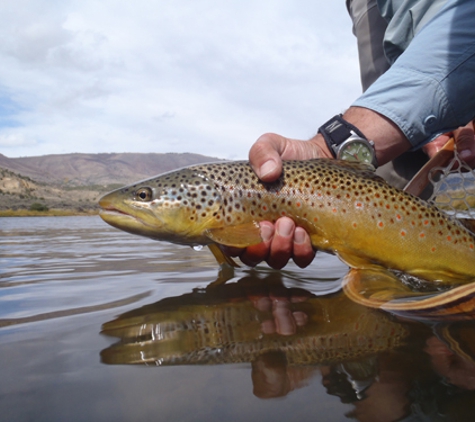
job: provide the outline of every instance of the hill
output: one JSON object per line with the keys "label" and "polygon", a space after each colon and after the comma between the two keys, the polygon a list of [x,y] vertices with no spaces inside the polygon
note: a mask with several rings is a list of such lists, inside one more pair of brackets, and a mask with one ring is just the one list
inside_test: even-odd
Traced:
{"label": "hill", "polygon": [[219,159],[196,154],[185,153],[181,154],[176,153],[158,154],[121,153],[119,154],[69,154],[32,157],[9,158],[0,154],[0,211],[12,210],[17,212],[41,206],[45,209],[69,210],[73,212],[91,212],[98,209],[97,200],[106,192],[124,185],[162,173],[182,167],[205,162],[219,161]]}
{"label": "hill", "polygon": [[218,161],[219,159],[191,153],[168,153],[164,154],[154,153],[141,154],[137,153],[84,154],[83,154],[77,153],[73,154],[49,155],[30,157],[8,158],[0,153],[0,167],[37,181],[52,184],[75,186],[106,185],[111,184],[127,184],[137,180],[147,178],[168,171],[189,165],[212,161]]}

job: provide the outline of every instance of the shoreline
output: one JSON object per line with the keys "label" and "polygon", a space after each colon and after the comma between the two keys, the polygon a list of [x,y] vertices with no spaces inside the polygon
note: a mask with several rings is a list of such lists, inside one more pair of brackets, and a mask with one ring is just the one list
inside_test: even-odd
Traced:
{"label": "shoreline", "polygon": [[76,216],[92,216],[99,215],[99,210],[81,211],[76,210],[72,209],[51,209],[47,211],[35,211],[23,209],[19,210],[0,210],[0,217],[53,217]]}

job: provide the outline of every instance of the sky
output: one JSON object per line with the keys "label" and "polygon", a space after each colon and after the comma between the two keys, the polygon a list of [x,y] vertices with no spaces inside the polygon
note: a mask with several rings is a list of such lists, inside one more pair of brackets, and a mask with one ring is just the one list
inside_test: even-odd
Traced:
{"label": "sky", "polygon": [[189,152],[229,159],[246,159],[250,147],[261,134],[271,132],[298,139],[309,139],[327,119],[349,107],[361,92],[356,46],[344,0],[329,1],[301,0],[133,0],[17,0],[1,2],[0,9],[0,153],[9,157],[70,153],[137,152]]}

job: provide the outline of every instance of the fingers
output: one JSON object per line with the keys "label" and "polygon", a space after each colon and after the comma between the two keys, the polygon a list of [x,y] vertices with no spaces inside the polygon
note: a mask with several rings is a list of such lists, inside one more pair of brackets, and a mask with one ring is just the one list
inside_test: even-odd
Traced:
{"label": "fingers", "polygon": [[276,221],[275,225],[266,221],[260,223],[261,235],[264,241],[258,244],[250,246],[244,249],[226,247],[222,246],[223,251],[228,255],[234,257],[239,257],[244,264],[251,267],[255,266],[261,262],[266,261],[271,268],[278,269],[283,268],[288,262],[292,258],[296,265],[303,268],[309,265],[313,260],[316,253],[311,244],[311,240],[307,232],[302,228],[296,226],[293,220],[287,217],[282,217]]}
{"label": "fingers", "polygon": [[277,134],[264,134],[257,140],[251,148],[249,154],[250,163],[257,176],[264,182],[270,182],[276,180],[280,175],[282,171],[282,161],[281,157],[287,143],[287,139]]}
{"label": "fingers", "polygon": [[458,129],[454,131],[455,140],[458,156],[464,161],[471,167],[474,168],[475,166],[475,139],[473,122],[470,123],[464,127]]}
{"label": "fingers", "polygon": [[275,228],[275,232],[270,247],[270,251],[267,262],[273,269],[280,269],[284,267],[292,256],[293,248],[293,238],[296,225],[293,220],[287,217],[283,217],[276,221]]}
{"label": "fingers", "polygon": [[[458,157],[474,169],[475,165],[475,138],[473,121],[468,124],[454,131],[453,134],[455,141]],[[431,158],[444,146],[452,134],[452,133],[441,135],[423,147],[423,149],[428,155]]]}
{"label": "fingers", "polygon": [[274,224],[265,221],[260,223],[261,236],[263,240],[263,242],[256,245],[252,245],[243,250],[237,255],[244,264],[252,267],[263,261],[267,260],[270,250],[275,231]]}
{"label": "fingers", "polygon": [[303,268],[309,265],[313,260],[315,256],[315,252],[312,246],[310,237],[306,231],[301,227],[297,227],[292,219],[287,217],[283,217],[276,221],[274,235],[270,245],[270,249],[267,261],[268,265],[275,269],[282,269],[288,262],[292,258],[296,265]]}
{"label": "fingers", "polygon": [[450,134],[444,134],[439,136],[432,141],[422,147],[423,151],[431,158],[447,143],[450,138]]}
{"label": "fingers", "polygon": [[[251,246],[242,251],[234,250],[232,256],[239,256],[243,263],[250,266],[254,266],[260,262],[265,261],[273,268],[280,269],[284,267],[292,257],[297,266],[302,267],[308,266],[315,256],[308,233],[303,228],[296,228],[295,224],[290,218],[280,218],[274,226],[267,222],[261,222],[261,235],[264,241],[260,244]],[[304,160],[319,157],[328,157],[329,155],[315,139],[304,141],[286,138],[277,134],[268,133],[263,135],[254,143],[249,153],[250,164],[259,179],[265,182],[275,181],[282,174],[282,159],[290,160],[295,159]]]}
{"label": "fingers", "polygon": [[257,176],[264,182],[271,182],[276,180],[280,175],[282,171],[282,160],[306,160],[318,157],[332,157],[326,146],[314,138],[308,141],[299,140],[287,138],[276,134],[269,133],[261,136],[250,149],[249,156],[250,163]]}
{"label": "fingers", "polygon": [[293,253],[292,255],[294,263],[301,268],[304,268],[311,264],[311,263],[315,257],[316,253],[312,246],[310,238],[308,234],[304,229],[300,227],[296,227],[294,232]]}
{"label": "fingers", "polygon": [[[272,318],[262,321],[261,325],[261,329],[264,334],[272,334],[276,333],[282,335],[294,335],[297,331],[297,327],[301,327],[306,325],[308,321],[308,317],[304,311],[292,311],[292,304],[306,301],[308,298],[308,294],[300,295],[292,289],[286,289],[283,291],[277,292],[269,291],[268,295],[252,299],[255,308],[262,312],[272,312]],[[297,295],[293,296],[295,292]]]}

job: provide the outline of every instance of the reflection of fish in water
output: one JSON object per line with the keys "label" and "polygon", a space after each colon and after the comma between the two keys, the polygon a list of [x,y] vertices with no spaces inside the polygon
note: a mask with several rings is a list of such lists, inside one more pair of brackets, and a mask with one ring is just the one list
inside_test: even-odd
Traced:
{"label": "reflection of fish in water", "polygon": [[207,244],[222,262],[225,258],[215,244],[243,247],[262,242],[257,222],[264,220],[274,221],[281,216],[289,216],[300,226],[306,229],[315,248],[336,254],[352,268],[372,268],[376,266],[398,270],[432,281],[451,282],[467,282],[475,279],[475,236],[460,223],[428,203],[390,186],[380,178],[358,165],[326,159],[285,162],[283,175],[275,183],[263,183],[258,180],[247,162],[212,163],[178,170],[112,192],[102,198],[100,204],[103,209],[101,216],[109,224],[129,232],[160,240],[192,245]]}
{"label": "reflection of fish in water", "polygon": [[[282,353],[289,366],[311,365],[352,360],[372,356],[382,351],[390,350],[402,345],[408,332],[405,326],[392,320],[384,314],[351,302],[342,294],[318,298],[306,293],[307,300],[289,304],[292,312],[304,312],[308,319],[305,325],[297,327],[295,334],[285,336],[274,333],[263,333],[262,326],[263,322],[273,318],[272,311],[259,311],[248,297],[262,294],[266,287],[262,280],[253,278],[247,284],[245,279],[239,282],[216,287],[203,293],[194,293],[167,299],[121,315],[118,319],[104,324],[102,334],[120,338],[119,342],[102,351],[101,356],[103,362],[110,364],[154,364],[159,365],[214,364],[246,362],[253,362],[260,356],[271,353]],[[293,289],[285,289],[288,295],[293,294]]]}

